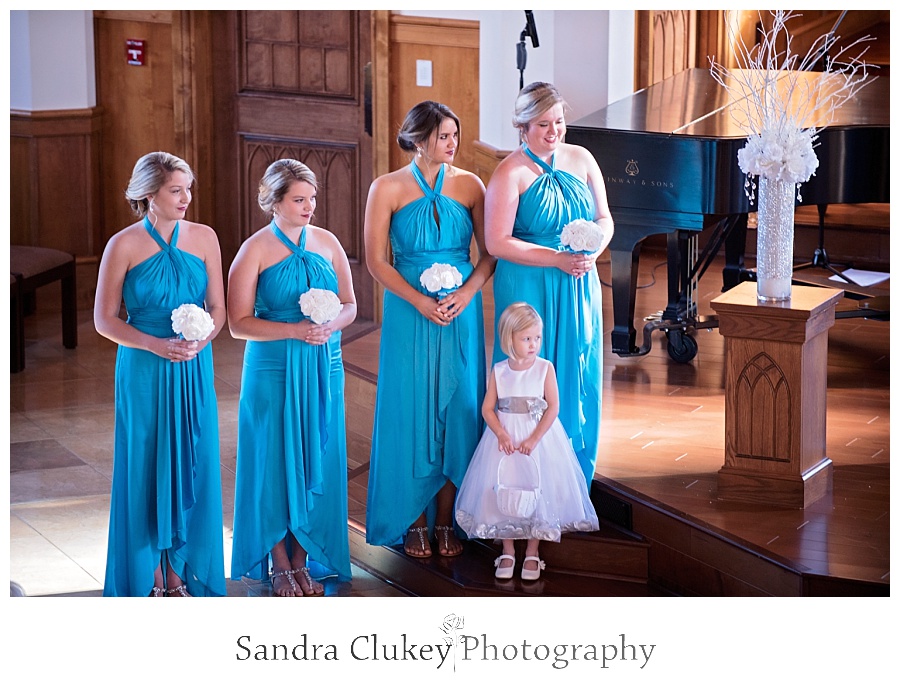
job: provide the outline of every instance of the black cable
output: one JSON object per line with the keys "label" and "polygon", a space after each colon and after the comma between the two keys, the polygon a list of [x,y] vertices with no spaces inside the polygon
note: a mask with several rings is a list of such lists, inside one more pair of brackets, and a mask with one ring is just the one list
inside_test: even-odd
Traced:
{"label": "black cable", "polygon": [[[658,268],[664,265],[667,265],[667,261],[662,261],[651,267],[651,280],[649,283],[642,285],[637,285],[635,289],[644,289],[655,285],[656,281],[655,273]],[[599,277],[599,268],[598,271],[598,278],[601,284],[609,288],[612,288],[612,284],[605,281]],[[610,264],[611,261],[608,260],[604,261],[597,261],[597,265],[605,264]]]}

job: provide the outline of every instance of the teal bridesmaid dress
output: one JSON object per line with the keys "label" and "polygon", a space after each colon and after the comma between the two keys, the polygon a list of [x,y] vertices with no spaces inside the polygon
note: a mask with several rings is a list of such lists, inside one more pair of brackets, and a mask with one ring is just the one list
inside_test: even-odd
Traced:
{"label": "teal bridesmaid dress", "polygon": [[[104,596],[147,596],[154,585],[154,574],[163,553],[192,596],[225,596],[225,582],[217,407],[211,345],[207,345],[192,361],[174,363],[151,352],[120,345],[117,353],[115,379],[115,441],[107,560]],[[208,277],[203,260],[177,248],[179,224],[167,245],[146,217],[143,224],[161,250],[127,272],[122,288],[129,323],[141,331],[159,337],[173,337],[171,311],[185,303],[204,306]]]}
{"label": "teal bridesmaid dress", "polygon": [[[231,575],[236,581],[243,576],[262,580],[269,576],[269,551],[290,532],[309,555],[310,564],[317,564],[343,581],[351,578],[347,521],[347,474],[344,405],[344,373],[341,349],[341,333],[337,330],[325,345],[311,345],[299,340],[246,341],[239,407],[237,459]],[[300,322],[303,318],[299,304],[300,295],[312,287],[338,292],[338,280],[330,260],[305,248],[307,231],[304,227],[298,245],[291,242],[273,221],[270,229],[291,252],[288,257],[262,271],[258,277],[255,312],[257,318],[280,322]]]}
{"label": "teal bridesmaid dress", "polygon": [[[533,306],[541,316],[544,324],[542,356],[552,362],[557,372],[560,409],[559,418],[572,443],[589,488],[593,478],[598,448],[601,407],[603,336],[602,321],[602,294],[596,269],[577,279],[553,267],[527,266],[500,259],[497,264],[493,282],[495,309],[495,330],[503,310],[513,302],[524,301]],[[566,224],[576,219],[595,220],[594,196],[585,182],[577,176],[555,168],[555,155],[549,166],[523,145],[524,152],[541,168],[542,173],[520,197],[512,235],[524,241],[555,249],[561,249],[560,234]],[[493,357],[495,363],[507,358],[498,345],[496,335]]]}
{"label": "teal bridesmaid dress", "polygon": [[[406,531],[423,512],[427,512],[429,525],[433,525],[436,494],[448,480],[459,487],[483,429],[480,407],[485,392],[486,362],[481,293],[476,295],[461,314],[444,327],[427,320],[409,302],[388,291],[384,293],[378,377],[367,500],[366,542],[376,545],[399,545]],[[474,270],[469,254],[474,227],[469,209],[441,193],[445,169],[442,165],[432,190],[414,162],[409,166],[424,195],[393,214],[389,232],[395,270],[415,289],[428,293],[420,283],[421,273],[435,263],[452,263],[466,280]]]}

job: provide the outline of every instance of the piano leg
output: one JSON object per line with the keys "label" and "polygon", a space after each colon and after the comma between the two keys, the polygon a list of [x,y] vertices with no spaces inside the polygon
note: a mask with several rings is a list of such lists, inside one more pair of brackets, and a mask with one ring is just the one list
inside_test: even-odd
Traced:
{"label": "piano leg", "polygon": [[615,246],[618,231],[610,245],[610,252],[614,324],[611,335],[612,351],[621,356],[639,355],[635,345],[636,332],[633,324],[635,307],[639,259],[641,251],[641,241],[636,242],[630,246]]}
{"label": "piano leg", "polygon": [[688,302],[691,294],[690,272],[693,267],[695,258],[692,244],[696,241],[695,233],[676,231],[667,235],[667,268],[668,304],[662,316],[663,321],[682,322],[692,316],[696,316],[696,309]]}
{"label": "piano leg", "polygon": [[746,270],[744,260],[745,256],[748,213],[742,213],[734,217],[734,224],[725,238],[725,265],[723,269],[723,292],[729,290],[741,282],[752,279],[752,275]]}

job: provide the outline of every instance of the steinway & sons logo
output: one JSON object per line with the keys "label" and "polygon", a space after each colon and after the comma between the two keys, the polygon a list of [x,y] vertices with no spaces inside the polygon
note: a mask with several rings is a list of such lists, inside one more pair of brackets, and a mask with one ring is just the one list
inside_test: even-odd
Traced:
{"label": "steinway & sons logo", "polygon": [[629,159],[626,163],[624,169],[625,176],[617,176],[613,174],[605,174],[605,183],[612,185],[622,185],[640,187],[646,187],[660,189],[670,189],[675,188],[675,182],[658,180],[638,179],[640,173],[640,169],[637,161],[633,159]]}

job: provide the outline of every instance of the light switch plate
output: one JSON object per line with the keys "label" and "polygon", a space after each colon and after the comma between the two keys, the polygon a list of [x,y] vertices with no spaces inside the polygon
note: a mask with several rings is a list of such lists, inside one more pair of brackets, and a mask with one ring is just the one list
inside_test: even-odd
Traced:
{"label": "light switch plate", "polygon": [[423,87],[430,87],[433,85],[432,78],[432,61],[428,60],[416,60],[416,85]]}

